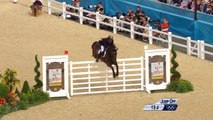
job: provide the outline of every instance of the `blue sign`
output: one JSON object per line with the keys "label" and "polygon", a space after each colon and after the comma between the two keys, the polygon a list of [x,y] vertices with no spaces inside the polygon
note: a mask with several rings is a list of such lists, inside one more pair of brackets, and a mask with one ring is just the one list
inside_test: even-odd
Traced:
{"label": "blue sign", "polygon": [[170,98],[163,98],[165,99],[160,99],[159,101],[154,104],[149,104],[144,106],[144,111],[176,111],[177,107],[178,107],[177,100],[178,99]]}

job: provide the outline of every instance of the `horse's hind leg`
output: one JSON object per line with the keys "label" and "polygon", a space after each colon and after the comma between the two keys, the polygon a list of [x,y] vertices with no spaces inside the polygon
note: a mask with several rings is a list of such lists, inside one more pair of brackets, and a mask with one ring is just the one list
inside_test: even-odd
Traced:
{"label": "horse's hind leg", "polygon": [[112,69],[113,77],[114,79],[116,77],[114,69],[111,65],[110,68]]}

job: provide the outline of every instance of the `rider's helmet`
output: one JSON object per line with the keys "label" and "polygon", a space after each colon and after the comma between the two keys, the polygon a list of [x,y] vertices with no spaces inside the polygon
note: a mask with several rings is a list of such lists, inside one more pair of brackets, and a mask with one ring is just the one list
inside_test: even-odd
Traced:
{"label": "rider's helmet", "polygon": [[115,44],[113,42],[113,37],[114,36],[110,35],[108,37],[108,43],[111,45]]}

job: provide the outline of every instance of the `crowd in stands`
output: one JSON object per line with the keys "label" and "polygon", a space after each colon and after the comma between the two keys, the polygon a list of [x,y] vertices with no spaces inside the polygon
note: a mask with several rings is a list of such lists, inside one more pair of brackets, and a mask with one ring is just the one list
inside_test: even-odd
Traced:
{"label": "crowd in stands", "polygon": [[[149,23],[149,19],[150,19],[146,14],[145,16],[144,10],[143,12],[139,6],[137,6],[135,12],[131,9],[129,9],[127,13],[124,13],[118,18],[127,22],[132,22],[138,25],[143,26],[148,28],[150,26]],[[144,33],[148,35],[148,30],[146,29],[141,29],[136,27],[135,30],[138,32]],[[136,35],[136,38],[141,37],[142,37],[143,42],[144,41],[148,41],[148,38],[146,37],[144,37]],[[124,24],[121,23],[120,26],[123,27],[128,28],[131,26]]]}
{"label": "crowd in stands", "polygon": [[[157,0],[157,1],[165,3],[168,3],[172,5],[187,9],[194,10],[195,8],[195,3],[194,5],[195,0],[167,0],[169,1],[165,0]],[[197,5],[196,9],[201,12],[208,14],[213,15],[213,0],[197,0]]]}
{"label": "crowd in stands", "polygon": [[[119,19],[130,23],[131,22],[132,22],[137,25],[142,26],[146,28],[149,28],[150,26],[149,21],[150,23],[150,18],[146,15],[144,11],[141,10],[140,6],[137,6],[135,10],[134,12],[134,10],[130,8],[126,13],[122,13],[122,15],[116,17]],[[156,24],[155,25],[157,29],[167,33],[169,28],[169,24],[167,19],[165,18],[164,18],[162,23]],[[90,5],[87,7],[95,9],[92,11],[94,12],[99,12],[99,14],[104,15],[104,8],[101,2],[100,2],[96,5]],[[144,29],[140,27],[135,27],[135,31],[146,34],[147,35],[149,34],[149,30],[148,29]],[[85,14],[83,15],[92,19],[96,19],[96,15],[91,13],[82,13]],[[119,22],[118,25],[123,28],[130,29],[130,25],[128,24],[122,23],[124,22]],[[146,42],[148,42],[148,37],[145,37],[140,35],[136,35],[135,37],[140,39]],[[72,6],[79,7],[79,4],[80,0],[73,0],[72,5]],[[95,25],[95,22],[91,21],[85,19],[83,22],[85,24],[90,24]],[[101,20],[101,16],[99,19],[102,21],[105,22],[112,23],[112,21],[110,22],[109,20],[103,19]],[[67,8],[67,11],[74,12],[79,12],[69,8]],[[154,32],[153,31],[153,35],[159,37],[159,34],[158,34]],[[119,29],[117,30],[122,32],[122,29]],[[69,18],[68,15],[67,18]],[[62,17],[62,14],[61,15]]]}
{"label": "crowd in stands", "polygon": [[[127,13],[123,13],[123,15],[118,18],[127,22],[132,22],[136,24],[147,28],[151,26],[150,25],[149,22],[151,21],[149,17],[145,14],[145,12],[141,10],[140,6],[137,6],[135,12],[131,9],[129,9]],[[163,31],[161,32],[165,32],[167,33],[169,28],[169,24],[167,19],[165,18],[164,18],[162,23],[156,24],[155,23],[156,28],[159,28],[157,29]],[[143,33],[148,35],[149,34],[149,30],[147,29],[141,29],[137,27],[135,27],[135,30],[138,32]],[[148,37],[144,37],[142,36],[136,35],[136,38],[141,37],[143,41],[148,42]],[[120,26],[125,28],[129,28],[131,26],[121,23]],[[152,34],[155,36],[159,36],[159,34],[155,33]],[[160,23],[160,20],[159,21]]]}
{"label": "crowd in stands", "polygon": [[[145,16],[145,12],[141,10],[140,6],[137,6],[135,10],[134,12],[134,10],[130,8],[127,12],[128,13],[123,13],[117,18],[119,19],[130,23],[131,22],[140,26],[143,26],[147,28],[150,26],[149,22],[150,18],[146,15]],[[160,24],[155,24],[156,27],[161,29],[158,29],[164,32],[168,32],[169,26],[169,24],[166,18],[164,18],[163,22]],[[98,12],[103,15],[104,13],[104,8],[101,2],[100,1],[97,5],[93,6],[91,6],[95,8],[94,12]],[[143,33],[148,35],[149,34],[148,29],[143,29],[136,27],[135,26],[135,30],[138,32]],[[119,25],[120,26],[123,28],[131,29],[130,28],[130,26],[131,25],[120,22]],[[136,34],[136,38],[140,38],[144,41],[148,42],[148,39],[149,38],[137,35]],[[86,16],[93,19],[96,19],[96,16],[93,14],[89,13],[84,16]],[[87,19],[86,21],[84,21],[85,24],[90,23]],[[153,35],[157,35],[159,34],[153,33]],[[118,29],[118,31],[123,31],[120,29]],[[93,21],[92,23],[94,23]]]}

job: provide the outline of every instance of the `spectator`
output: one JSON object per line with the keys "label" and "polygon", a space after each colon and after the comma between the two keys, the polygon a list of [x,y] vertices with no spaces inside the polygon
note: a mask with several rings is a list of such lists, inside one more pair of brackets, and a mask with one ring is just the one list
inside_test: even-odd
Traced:
{"label": "spectator", "polygon": [[173,4],[174,6],[178,6],[179,7],[181,3],[181,0],[173,0]]}
{"label": "spectator", "polygon": [[[146,17],[141,17],[140,22],[141,24],[139,25],[146,27],[150,27],[148,20],[148,17],[144,16]],[[142,33],[144,33],[148,35],[148,29],[143,29],[135,27],[137,28],[136,31]],[[147,42],[148,40],[149,39],[140,35],[138,35],[136,34],[135,38],[142,38],[142,40]]]}
{"label": "spectator", "polygon": [[213,0],[209,2],[209,5],[213,6]]}
{"label": "spectator", "polygon": [[136,22],[136,24],[141,25],[143,24],[143,19],[145,16],[146,18],[147,16],[148,22],[150,18],[146,15],[145,15],[144,11],[141,11],[139,14],[139,18]]}
{"label": "spectator", "polygon": [[163,3],[167,3],[167,0],[158,0],[158,1]]}
{"label": "spectator", "polygon": [[213,6],[212,5],[208,5],[207,12],[205,13],[212,15],[213,15]]}
{"label": "spectator", "polygon": [[80,0],[72,0],[72,5],[75,7],[80,7]]}
{"label": "spectator", "polygon": [[136,18],[136,17],[134,12],[130,12],[132,13],[125,16],[125,21],[130,22],[135,22]]}
{"label": "spectator", "polygon": [[181,2],[181,6],[179,7],[184,8],[188,8],[189,0],[184,0]]}
{"label": "spectator", "polygon": [[206,12],[208,5],[205,0],[202,0],[200,6],[200,11],[206,13]]}
{"label": "spectator", "polygon": [[188,4],[188,9],[194,10],[194,6],[195,8],[194,4],[194,0],[191,0]]}
{"label": "spectator", "polygon": [[[104,14],[104,8],[101,2],[99,2],[95,10],[95,12],[99,12],[99,14]],[[90,13],[89,13],[85,16],[95,19],[95,15]]]}
{"label": "spectator", "polygon": [[104,14],[104,8],[101,2],[99,2],[96,8],[96,12],[99,12],[99,14]]}
{"label": "spectator", "polygon": [[161,31],[164,32],[168,32],[169,28],[169,24],[167,19],[165,17],[163,20],[163,23],[159,25],[161,27]]}
{"label": "spectator", "polygon": [[[72,6],[76,7],[80,7],[80,0],[72,0]],[[77,14],[78,10],[68,7],[66,7],[66,11],[71,12],[76,12]],[[70,15],[66,15],[70,17],[72,16]]]}
{"label": "spectator", "polygon": [[[150,26],[148,20],[147,16],[146,18],[145,16],[143,19],[143,26],[147,28],[151,27]],[[147,35],[149,35],[149,30],[148,29],[144,29],[143,32],[144,33]],[[143,41],[146,42],[148,42],[148,37],[143,37]]]}
{"label": "spectator", "polygon": [[[162,32],[166,32],[167,33],[169,29],[169,23],[167,19],[165,18],[164,18],[162,23],[160,24],[155,24],[155,26],[159,28]],[[154,37],[155,36],[159,36],[160,35],[155,32],[153,32]]]}
{"label": "spectator", "polygon": [[129,9],[127,13],[126,13],[124,17],[121,17],[121,19],[126,21],[129,22],[134,21],[135,17],[135,15],[132,9]]}
{"label": "spectator", "polygon": [[135,15],[137,20],[140,16],[139,15],[141,11],[140,8],[140,6],[137,6],[136,8]]}
{"label": "spectator", "polygon": [[[121,15],[119,19],[122,20],[129,22],[135,22],[136,16],[135,18],[135,14],[131,8],[130,8],[126,14],[124,12],[122,16]],[[121,22],[117,23],[119,24],[119,26],[126,28],[130,28],[130,26]],[[119,29],[118,29],[118,31],[123,31]]]}

